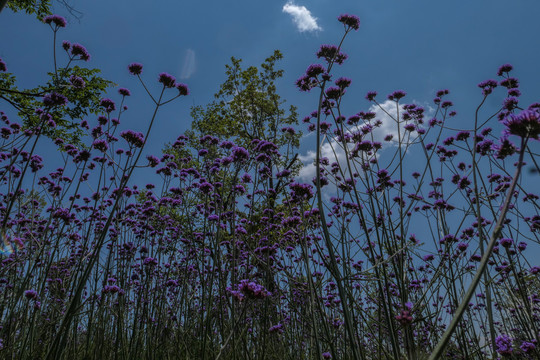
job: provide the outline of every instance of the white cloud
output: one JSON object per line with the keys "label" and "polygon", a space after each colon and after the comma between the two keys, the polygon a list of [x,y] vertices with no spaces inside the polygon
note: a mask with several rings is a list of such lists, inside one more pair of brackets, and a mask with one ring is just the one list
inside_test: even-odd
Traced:
{"label": "white cloud", "polygon": [[190,78],[193,73],[194,73],[196,69],[195,52],[195,51],[191,49],[186,49],[184,60],[181,72],[181,79],[186,79]]}
{"label": "white cloud", "polygon": [[[383,145],[383,150],[389,146],[397,146],[398,142],[397,113],[396,102],[387,100],[379,105],[371,105],[368,111],[376,114],[375,120],[381,120],[382,125],[376,128],[371,132],[372,138],[366,138],[366,140],[381,142]],[[332,140],[333,141],[323,143],[321,147],[321,157],[327,157],[330,163],[337,162],[343,166],[346,166],[345,161],[345,152],[342,144]],[[304,165],[300,171],[299,178],[306,182],[310,182],[315,177],[316,169],[314,162],[316,155],[315,151],[311,150],[304,155],[300,155],[299,158]],[[400,121],[400,132],[402,139],[402,146],[406,146],[408,141],[412,141],[416,136],[416,132],[413,132],[411,137],[409,132],[404,129],[405,122]],[[388,135],[393,135],[392,141],[388,142],[383,139]],[[354,146],[353,144],[347,144],[350,151]],[[404,110],[400,104],[400,117]],[[377,156],[381,155],[377,152]]]}
{"label": "white cloud", "polygon": [[316,18],[312,16],[310,12],[305,6],[301,6],[293,4],[292,2],[288,2],[288,3],[284,5],[282,11],[291,15],[295,24],[300,32],[321,30],[323,29],[317,24]]}
{"label": "white cloud", "polygon": [[[379,105],[381,106],[371,105],[368,111],[376,114],[375,119],[378,119],[382,121],[382,125],[372,132],[374,141],[383,142],[385,137],[392,134],[393,138],[392,143],[397,144],[398,138],[397,115],[397,107],[395,101],[387,100]],[[405,125],[402,121],[400,132],[403,137],[407,133],[403,127]],[[400,114],[405,112],[401,104],[399,110]]]}

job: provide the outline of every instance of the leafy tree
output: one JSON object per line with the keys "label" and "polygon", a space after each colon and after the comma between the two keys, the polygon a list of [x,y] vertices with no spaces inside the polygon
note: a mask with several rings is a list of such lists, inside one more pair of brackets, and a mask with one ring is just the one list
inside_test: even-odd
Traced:
{"label": "leafy tree", "polygon": [[[51,0],[0,0],[0,11],[1,13],[4,7],[8,8],[15,12],[23,11],[29,14],[35,14],[36,17],[41,20],[45,16],[51,14]],[[59,3],[69,11],[71,15],[79,19],[80,19],[82,13],[78,11],[70,5],[67,0],[55,0]]]}
{"label": "leafy tree", "polygon": [[[215,95],[215,100],[206,106],[196,106],[192,108],[191,114],[193,119],[191,129],[185,133],[190,140],[190,145],[198,151],[204,147],[198,140],[205,135],[210,135],[222,140],[228,140],[251,151],[255,149],[257,141],[265,141],[275,144],[283,156],[277,158],[273,158],[269,167],[271,172],[266,178],[267,188],[275,191],[268,200],[273,204],[276,198],[283,194],[285,184],[281,182],[275,183],[274,171],[286,169],[290,170],[293,174],[297,174],[301,166],[301,162],[297,160],[297,150],[302,133],[291,127],[298,124],[296,107],[291,105],[287,111],[282,107],[285,103],[277,93],[275,84],[276,80],[283,76],[283,70],[275,68],[276,62],[282,59],[282,53],[276,49],[273,54],[264,61],[259,68],[251,66],[244,70],[241,66],[242,60],[231,57],[231,64],[225,66],[227,78]],[[221,155],[218,146],[206,149],[211,153],[205,157],[207,162]],[[256,159],[251,159],[243,168],[248,172],[256,167]],[[269,202],[260,204],[263,209]]]}
{"label": "leafy tree", "polygon": [[51,5],[51,0],[10,0],[12,1],[4,0],[0,0],[0,13],[5,6],[15,12],[24,11],[28,14],[35,14],[38,18],[42,18],[42,17],[51,13],[50,9]]}

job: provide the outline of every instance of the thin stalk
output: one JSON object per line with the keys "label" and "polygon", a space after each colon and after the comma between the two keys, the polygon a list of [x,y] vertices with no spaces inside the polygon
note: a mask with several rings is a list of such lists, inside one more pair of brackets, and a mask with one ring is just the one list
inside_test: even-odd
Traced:
{"label": "thin stalk", "polygon": [[480,264],[471,284],[468,289],[453,318],[448,328],[430,356],[428,360],[435,360],[441,358],[442,354],[450,340],[468,306],[469,303],[487,267],[488,262],[494,248],[501,233],[509,206],[523,165],[523,161],[527,139],[522,139],[518,163],[514,177],[509,189],[499,217],[490,238],[490,241],[482,258]]}

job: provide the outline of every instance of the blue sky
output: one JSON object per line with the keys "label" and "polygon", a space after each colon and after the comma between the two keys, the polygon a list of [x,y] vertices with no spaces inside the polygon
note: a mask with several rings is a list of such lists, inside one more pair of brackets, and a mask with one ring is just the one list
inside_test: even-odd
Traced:
{"label": "blue sky", "polygon": [[[59,32],[59,40],[82,43],[93,57],[87,66],[101,68],[104,77],[132,91],[133,95],[128,104],[130,109],[123,121],[134,129],[142,132],[151,115],[151,102],[135,79],[128,74],[126,67],[131,61],[144,63],[144,79],[158,91],[157,73],[168,72],[189,85],[191,95],[167,106],[161,111],[158,123],[149,140],[149,152],[158,153],[164,142],[171,141],[190,126],[189,106],[208,104],[225,78],[224,66],[232,56],[243,59],[245,66],[258,65],[277,48],[283,52],[285,58],[280,64],[286,75],[278,82],[278,91],[288,103],[298,106],[300,119],[316,107],[316,95],[298,92],[293,83],[311,63],[316,62],[314,54],[321,44],[339,42],[343,27],[335,20],[342,12],[360,16],[360,30],[350,35],[343,46],[350,59],[338,69],[338,74],[353,78],[353,83],[345,100],[345,109],[351,114],[368,109],[369,103],[363,98],[367,91],[374,90],[383,96],[397,89],[403,89],[409,94],[405,100],[428,104],[438,89],[448,88],[457,111],[456,124],[467,127],[471,122],[475,107],[482,97],[476,83],[494,76],[502,63],[512,63],[515,69],[513,75],[521,79],[522,107],[540,100],[540,49],[538,45],[540,2],[532,0],[518,0],[511,2],[499,0],[458,1],[448,2],[424,0],[410,1],[306,0],[293,2],[260,0],[204,1],[163,0],[158,3],[121,0],[110,1],[95,0],[83,2],[72,1],[72,6],[83,14],[80,22],[60,5],[56,4],[55,12],[66,17],[70,25]],[[9,70],[18,75],[21,86],[33,86],[43,81],[45,72],[52,69],[52,32],[30,16],[5,10],[0,15],[0,57],[6,61]],[[503,96],[494,96],[490,106],[497,107]],[[303,154],[313,144],[306,140]]]}

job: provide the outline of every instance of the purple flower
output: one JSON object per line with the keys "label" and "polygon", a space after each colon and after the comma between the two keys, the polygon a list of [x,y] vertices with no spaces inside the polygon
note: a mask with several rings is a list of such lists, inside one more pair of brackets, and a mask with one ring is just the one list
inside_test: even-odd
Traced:
{"label": "purple flower", "polygon": [[126,140],[129,144],[139,148],[143,146],[145,141],[144,139],[144,135],[142,133],[133,131],[131,130],[127,130],[122,132],[121,132],[120,136]]}
{"label": "purple flower", "polygon": [[94,148],[102,152],[106,152],[108,149],[108,145],[106,141],[101,139],[97,139],[99,140],[95,140],[92,145],[93,145]]}
{"label": "purple flower", "polygon": [[468,244],[463,242],[459,242],[461,243],[458,243],[457,248],[461,251],[463,252],[464,251],[468,248]]}
{"label": "purple flower", "polygon": [[240,281],[240,284],[238,284],[238,290],[245,295],[250,298],[259,299],[263,299],[271,295],[263,286],[255,283],[255,282],[245,279]]}
{"label": "purple flower", "polygon": [[115,110],[115,104],[112,100],[107,98],[103,98],[100,102],[100,106],[104,107],[106,111],[107,112],[109,113]]}
{"label": "purple flower", "polygon": [[133,63],[129,65],[128,64],[128,69],[131,74],[134,75],[139,75],[142,73],[143,65],[139,63]]}
{"label": "purple flower", "polygon": [[85,61],[87,61],[90,59],[90,55],[84,46],[83,46],[79,44],[73,44],[71,50],[72,55],[75,56],[80,56],[81,59]]}
{"label": "purple flower", "polygon": [[490,94],[494,88],[496,88],[498,84],[497,81],[493,80],[489,79],[491,80],[485,80],[478,84],[478,87],[482,88],[484,96],[486,96]]}
{"label": "purple flower", "polygon": [[327,71],[326,70],[322,65],[318,64],[311,64],[306,71],[306,75],[310,78],[314,78],[318,76],[317,75],[323,74]]}
{"label": "purple flower", "polygon": [[200,191],[206,194],[209,194],[213,189],[214,188],[213,185],[205,181],[204,181],[199,184],[199,190],[202,190]]}
{"label": "purple flower", "polygon": [[160,161],[159,160],[157,157],[151,155],[147,155],[147,159],[150,167],[154,167],[158,165]]}
{"label": "purple flower", "polygon": [[323,358],[326,359],[331,359],[332,357],[330,352],[325,352],[323,353],[322,354]]}
{"label": "purple flower", "polygon": [[508,336],[503,334],[503,335],[498,336],[495,341],[496,346],[497,348],[496,350],[499,354],[504,355],[511,355],[513,351],[512,344],[512,340]]}
{"label": "purple flower", "polygon": [[339,88],[344,89],[350,86],[350,85],[352,81],[351,79],[344,77],[339,77],[335,82],[335,83]]}
{"label": "purple flower", "polygon": [[508,238],[504,238],[499,241],[499,244],[505,248],[510,248],[513,244],[513,240]]}
{"label": "purple flower", "polygon": [[198,151],[198,155],[200,156],[204,156],[208,154],[208,150],[206,149],[202,149]]}
{"label": "purple flower", "polygon": [[369,91],[366,96],[365,98],[369,101],[373,101],[377,95],[377,92],[375,91]]}
{"label": "purple flower", "polygon": [[406,309],[402,309],[399,315],[395,316],[395,319],[400,322],[403,326],[407,326],[408,325],[413,321],[413,317],[411,315],[410,309],[408,306]]}
{"label": "purple flower", "polygon": [[250,175],[246,173],[242,176],[242,179],[241,177],[242,182],[247,183],[251,183],[252,179],[251,175]]}
{"label": "purple flower", "polygon": [[130,96],[131,94],[129,90],[125,88],[120,88],[118,91],[119,94],[123,96]]}
{"label": "purple flower", "polygon": [[153,266],[158,264],[158,263],[157,259],[150,257],[146,257],[143,261],[143,265],[146,266]]}
{"label": "purple flower", "polygon": [[514,97],[518,97],[521,96],[521,93],[519,89],[511,88],[513,89],[508,89],[508,96]]}
{"label": "purple flower", "polygon": [[24,296],[29,299],[34,300],[38,298],[38,294],[36,290],[30,289],[31,290],[27,290],[24,292]]}
{"label": "purple flower", "polygon": [[175,79],[173,76],[167,73],[160,73],[159,76],[159,80],[157,80],[165,86],[165,87],[170,88],[175,87],[176,80]]}
{"label": "purple flower", "polygon": [[360,21],[358,17],[354,15],[347,14],[343,14],[338,17],[338,21],[342,23],[347,27],[357,30],[359,29]]}
{"label": "purple flower", "polygon": [[0,58],[0,71],[6,72],[7,71],[7,67],[5,63],[6,62],[2,62],[4,61]]}
{"label": "purple flower", "polygon": [[326,89],[326,95],[328,99],[333,99],[337,100],[338,99],[342,96],[344,92],[341,88],[337,87],[328,87],[330,88]]}
{"label": "purple flower", "polygon": [[502,76],[504,72],[505,73],[509,73],[513,68],[514,67],[510,64],[503,64],[503,65],[499,67],[497,74],[498,76]]}
{"label": "purple flower", "polygon": [[245,148],[241,147],[235,146],[232,151],[232,155],[234,163],[235,162],[241,162],[245,161],[249,159],[249,153]]}
{"label": "purple flower", "polygon": [[295,84],[300,91],[303,91],[308,92],[313,88],[317,86],[317,81],[314,79],[306,75],[302,76],[296,80]]}
{"label": "purple flower", "polygon": [[433,261],[434,259],[434,255],[430,254],[426,255],[423,258],[424,261],[426,262]]}
{"label": "purple flower", "polygon": [[67,53],[71,47],[71,43],[68,41],[64,40],[62,43],[62,47]]}
{"label": "purple flower", "polygon": [[505,119],[503,123],[507,128],[507,133],[519,136],[523,138],[530,138],[538,140],[540,133],[540,115],[537,111],[533,110],[524,110],[517,115],[511,115]]}
{"label": "purple flower", "polygon": [[189,91],[188,86],[182,83],[178,83],[180,84],[176,84],[176,87],[179,92],[180,97],[181,96],[185,96],[189,95]]}
{"label": "purple flower", "polygon": [[535,344],[531,342],[523,341],[520,347],[521,350],[527,354],[531,353],[536,349],[536,345]]}
{"label": "purple flower", "polygon": [[405,92],[401,90],[396,90],[398,91],[395,91],[387,97],[389,100],[393,100],[398,101],[402,98],[406,96],[406,94]]}
{"label": "purple flower", "polygon": [[43,101],[44,105],[49,107],[66,105],[68,101],[66,97],[64,95],[54,92],[49,94],[48,94],[43,97]]}
{"label": "purple flower", "polygon": [[509,141],[507,137],[503,137],[502,139],[501,137],[501,142],[499,145],[495,145],[494,144],[493,149],[497,151],[496,156],[496,158],[500,159],[504,159],[508,156],[513,155],[517,150],[517,149],[514,144],[513,144]]}
{"label": "purple flower", "polygon": [[519,86],[519,80],[515,78],[511,77],[505,79],[500,82],[500,85],[507,88],[507,89],[511,89],[518,88]]}
{"label": "purple flower", "polygon": [[467,139],[470,135],[471,134],[467,131],[460,131],[456,136],[456,140],[459,141],[463,141]]}
{"label": "purple flower", "polygon": [[70,79],[70,83],[72,84],[74,88],[81,89],[83,89],[85,86],[85,81],[80,77],[73,75],[71,75]]}
{"label": "purple flower", "polygon": [[408,124],[404,126],[404,129],[411,132],[415,130],[415,125],[413,124]]}
{"label": "purple flower", "polygon": [[319,50],[315,55],[319,58],[323,58],[329,63],[334,60],[336,63],[341,64],[346,60],[347,56],[347,55],[339,52],[337,47],[334,45],[321,45],[320,49]]}
{"label": "purple flower", "polygon": [[66,20],[62,16],[58,15],[47,15],[43,20],[43,22],[50,25],[53,23],[55,24],[56,28],[63,27],[65,27],[67,23]]}

